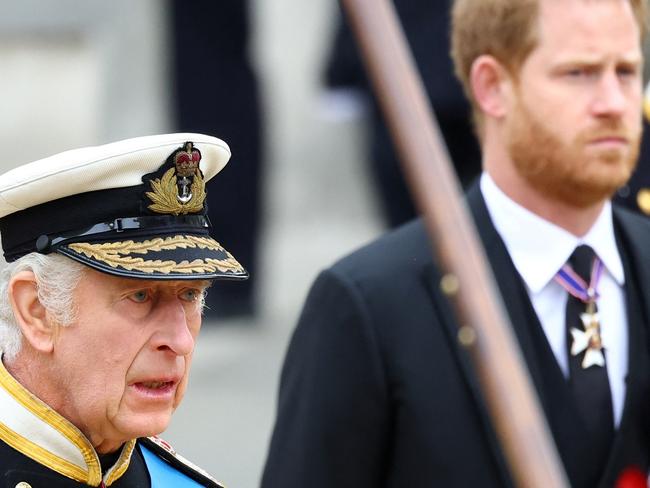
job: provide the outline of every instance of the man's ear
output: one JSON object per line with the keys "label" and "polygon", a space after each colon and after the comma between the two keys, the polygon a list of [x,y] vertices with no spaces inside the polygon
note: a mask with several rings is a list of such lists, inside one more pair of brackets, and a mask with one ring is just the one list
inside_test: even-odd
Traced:
{"label": "man's ear", "polygon": [[34,273],[30,271],[21,271],[11,278],[8,288],[9,297],[15,318],[21,330],[25,340],[35,349],[44,353],[48,353],[52,351],[54,343],[56,330],[55,324],[51,323],[44,307],[38,298],[37,283]]}
{"label": "man's ear", "polygon": [[473,62],[470,74],[470,82],[475,101],[486,117],[498,118],[502,118],[507,112],[508,103],[512,80],[508,72],[505,68],[497,59],[490,55],[481,55]]}

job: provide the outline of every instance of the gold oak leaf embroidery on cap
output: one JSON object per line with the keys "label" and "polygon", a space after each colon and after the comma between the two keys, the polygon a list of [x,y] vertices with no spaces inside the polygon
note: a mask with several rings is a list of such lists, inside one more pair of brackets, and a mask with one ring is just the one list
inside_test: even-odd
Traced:
{"label": "gold oak leaf embroidery on cap", "polygon": [[175,173],[176,168],[169,168],[160,179],[155,179],[151,181],[151,186],[154,192],[146,192],[147,197],[154,203],[148,206],[149,209],[155,212],[175,215],[200,212],[203,208],[205,197],[205,183],[198,170],[194,176],[190,191],[191,198],[184,204],[178,197],[178,190],[177,177]]}
{"label": "gold oak leaf embroidery on cap", "polygon": [[[243,269],[233,256],[215,241],[209,238],[179,235],[165,238],[157,238],[140,242],[130,241],[98,243],[74,243],[67,246],[72,250],[88,257],[107,264],[114,268],[118,266],[130,271],[134,270],[146,273],[202,273],[219,271],[236,273],[243,272]],[[130,256],[134,254],[146,255],[151,252],[157,252],[167,250],[173,250],[178,248],[198,248],[222,251],[227,257],[223,259],[208,258],[177,262],[170,260],[148,259]]]}

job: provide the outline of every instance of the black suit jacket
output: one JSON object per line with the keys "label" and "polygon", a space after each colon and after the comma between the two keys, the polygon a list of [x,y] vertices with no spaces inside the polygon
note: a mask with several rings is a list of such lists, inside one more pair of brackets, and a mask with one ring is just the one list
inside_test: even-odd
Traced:
{"label": "black suit jacket", "polygon": [[[457,329],[449,305],[439,292],[439,274],[432,260],[429,243],[421,221],[415,221],[367,246],[322,273],[313,286],[292,339],[282,373],[277,419],[262,483],[262,488],[377,487],[492,487],[513,486],[478,388],[478,381],[466,352],[457,344]],[[468,201],[502,294],[508,298],[505,303],[545,410],[555,393],[545,388],[530,328],[530,301],[521,291],[521,281],[489,217],[477,185],[469,192]],[[635,271],[635,287],[644,309],[638,312],[645,327],[650,310],[650,222],[617,208],[614,218]],[[629,454],[637,436],[646,440],[647,432],[631,427],[629,420],[645,401],[646,384],[635,376],[638,368],[648,366],[634,363],[632,353],[626,405],[621,427],[626,429],[626,439],[617,438],[601,486],[611,486],[622,468],[633,462],[647,467],[647,458],[640,461]],[[566,448],[561,418],[552,425],[564,462],[573,473],[589,459]],[[631,337],[647,353],[648,345]]]}

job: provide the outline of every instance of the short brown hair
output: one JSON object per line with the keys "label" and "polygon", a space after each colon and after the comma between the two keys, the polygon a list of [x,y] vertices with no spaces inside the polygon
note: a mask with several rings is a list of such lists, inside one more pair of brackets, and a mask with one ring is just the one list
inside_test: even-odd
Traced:
{"label": "short brown hair", "polygon": [[[472,64],[478,57],[484,54],[492,55],[514,75],[537,44],[537,22],[539,14],[539,0],[454,0],[451,15],[451,56],[453,60],[456,74],[462,84],[466,94],[473,107],[475,122],[480,122],[480,113],[475,104],[469,81]],[[644,38],[647,28],[647,0],[628,0]]]}

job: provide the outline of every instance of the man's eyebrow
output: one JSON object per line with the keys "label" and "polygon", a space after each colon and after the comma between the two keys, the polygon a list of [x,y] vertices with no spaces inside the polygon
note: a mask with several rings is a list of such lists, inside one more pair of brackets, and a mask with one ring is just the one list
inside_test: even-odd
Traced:
{"label": "man's eyebrow", "polygon": [[[612,57],[608,55],[595,55],[591,53],[586,53],[582,54],[578,53],[573,53],[571,54],[567,54],[566,57],[560,57],[556,62],[557,65],[568,65],[572,64],[583,65],[597,65],[606,63],[612,60]],[[617,55],[614,60],[617,64],[621,62],[631,64],[642,64],[644,60],[642,53],[638,52],[632,52],[625,54]]]}
{"label": "man's eyebrow", "polygon": [[210,288],[215,280],[184,280],[178,282],[178,288],[186,288],[191,287],[207,289]]}

